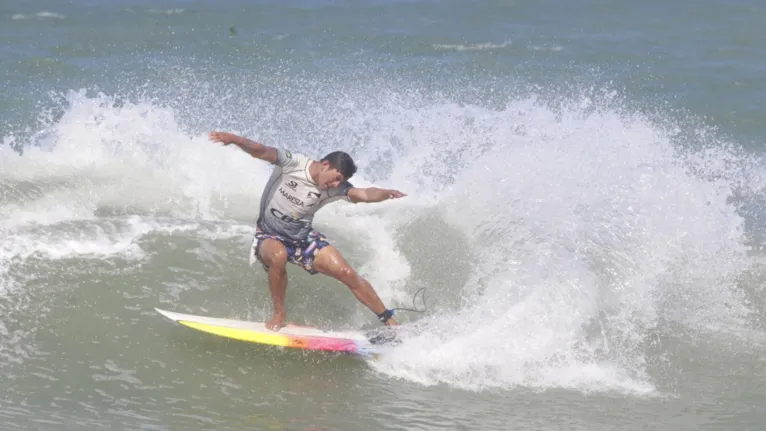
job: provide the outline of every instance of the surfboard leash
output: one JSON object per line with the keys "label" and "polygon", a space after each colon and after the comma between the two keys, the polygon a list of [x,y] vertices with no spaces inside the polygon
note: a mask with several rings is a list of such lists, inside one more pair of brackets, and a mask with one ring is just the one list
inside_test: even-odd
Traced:
{"label": "surfboard leash", "polygon": [[423,310],[417,309],[415,302],[418,293],[422,291],[424,292],[425,288],[420,288],[413,296],[413,308],[404,308],[402,307],[387,309],[383,312],[377,315],[378,319],[383,323],[385,323],[396,314],[397,311],[409,311],[422,313],[428,310],[425,301],[425,293],[422,294]]}
{"label": "surfboard leash", "polygon": [[[413,296],[413,308],[393,308],[390,310],[397,311],[406,311],[417,312],[422,313],[427,311],[427,307],[425,299],[425,287],[424,287],[417,290]],[[422,296],[423,310],[417,309],[415,302],[417,296],[422,290],[423,292]]]}

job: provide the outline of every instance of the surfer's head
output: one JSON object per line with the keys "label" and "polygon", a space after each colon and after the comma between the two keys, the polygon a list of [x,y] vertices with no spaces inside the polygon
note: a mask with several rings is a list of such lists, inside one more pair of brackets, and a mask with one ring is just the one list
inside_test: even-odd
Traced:
{"label": "surfer's head", "polygon": [[349,154],[341,151],[336,151],[328,154],[320,160],[321,167],[316,179],[320,189],[325,189],[337,187],[342,183],[350,179],[355,173],[357,168],[353,160]]}

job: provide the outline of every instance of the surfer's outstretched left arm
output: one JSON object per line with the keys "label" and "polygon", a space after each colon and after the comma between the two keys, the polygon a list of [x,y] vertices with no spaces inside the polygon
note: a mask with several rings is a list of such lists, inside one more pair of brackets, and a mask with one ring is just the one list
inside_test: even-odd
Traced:
{"label": "surfer's outstretched left arm", "polygon": [[367,188],[351,188],[348,192],[349,199],[353,202],[363,202],[368,203],[381,202],[390,199],[395,199],[407,196],[406,194],[397,190],[389,189],[382,189],[374,187]]}
{"label": "surfer's outstretched left arm", "polygon": [[247,138],[230,133],[224,132],[214,132],[209,133],[209,139],[214,142],[218,142],[225,145],[234,144],[253,157],[275,164],[277,162],[278,154],[277,149],[273,147],[267,146]]}

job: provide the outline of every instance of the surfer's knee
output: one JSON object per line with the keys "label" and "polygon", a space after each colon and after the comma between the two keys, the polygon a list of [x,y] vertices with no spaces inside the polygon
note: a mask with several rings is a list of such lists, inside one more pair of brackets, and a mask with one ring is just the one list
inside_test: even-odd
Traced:
{"label": "surfer's knee", "polygon": [[268,253],[263,257],[265,262],[271,267],[285,267],[287,260],[287,251],[283,248],[279,248]]}
{"label": "surfer's knee", "polygon": [[261,258],[268,267],[272,267],[285,268],[288,256],[287,252],[285,248],[280,246],[276,246],[278,247],[265,248],[261,250]]}
{"label": "surfer's knee", "polygon": [[335,269],[334,274],[333,274],[335,278],[343,282],[353,289],[357,287],[356,281],[359,281],[359,278],[355,270],[351,267],[347,265],[342,265]]}

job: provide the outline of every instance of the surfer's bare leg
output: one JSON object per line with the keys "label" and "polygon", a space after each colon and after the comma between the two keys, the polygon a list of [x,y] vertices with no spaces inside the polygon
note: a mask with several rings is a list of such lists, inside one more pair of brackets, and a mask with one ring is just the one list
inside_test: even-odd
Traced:
{"label": "surfer's bare leg", "polygon": [[[330,245],[322,248],[317,252],[312,266],[319,272],[332,277],[345,284],[352,292],[360,302],[366,306],[374,313],[378,315],[386,311],[386,307],[369,282],[360,276],[346,261],[336,247]],[[397,324],[396,320],[392,317],[385,323],[390,326]]]}
{"label": "surfer's bare leg", "polygon": [[286,313],[284,303],[287,279],[286,268],[287,256],[287,252],[283,244],[276,240],[272,239],[265,239],[260,247],[260,256],[263,262],[268,268],[268,276],[274,311],[272,318],[266,323],[266,327],[271,330],[276,331],[280,329],[284,325]]}

